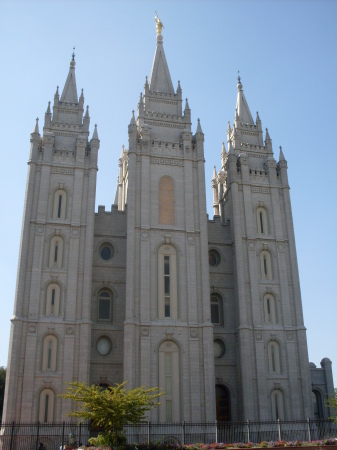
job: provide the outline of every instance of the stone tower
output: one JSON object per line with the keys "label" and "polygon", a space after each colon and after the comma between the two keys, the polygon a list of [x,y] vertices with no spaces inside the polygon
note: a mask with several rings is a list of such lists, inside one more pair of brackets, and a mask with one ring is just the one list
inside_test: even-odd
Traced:
{"label": "stone tower", "polygon": [[[137,119],[132,116],[129,128],[127,212],[127,231],[126,314],[124,326],[124,377],[131,386],[144,385],[159,386],[169,393],[162,398],[159,413],[155,411],[151,415],[162,421],[195,420],[214,420],[214,383],[208,381],[214,379],[213,353],[213,328],[210,317],[207,230],[204,166],[204,138],[199,119],[195,135],[191,130],[191,112],[187,100],[182,112],[182,92],[179,81],[176,92],[173,87],[164,51],[162,35],[158,35],[156,49],[150,79],[145,81],[144,91],[140,96]],[[123,198],[123,185],[119,177],[120,194],[117,198]]]}
{"label": "stone tower", "polygon": [[[265,142],[258,112],[254,123],[239,79],[234,125],[228,124],[227,137],[228,153],[223,145],[220,173],[214,172],[212,183],[215,223],[210,225],[210,242],[218,241],[212,248],[214,253],[217,246],[223,250],[226,260],[231,262],[231,267],[225,275],[229,281],[227,287],[234,286],[228,293],[228,311],[234,321],[222,330],[215,326],[215,334],[226,338],[236,348],[232,352],[232,367],[223,363],[216,364],[217,383],[231,386],[235,398],[233,414],[240,419],[254,418],[260,420],[275,418],[289,418],[294,419],[312,416],[311,389],[306,334],[303,318],[298,269],[286,162],[281,147],[278,163],[274,159],[271,139],[266,129]],[[211,269],[211,284],[222,286],[221,275]],[[223,230],[219,240],[219,228]]]}
{"label": "stone tower", "polygon": [[99,143],[96,126],[91,140],[89,142],[89,109],[83,117],[84,96],[83,91],[78,99],[75,75],[75,62],[73,54],[67,79],[60,99],[58,87],[54,97],[53,113],[48,103],[42,136],[39,131],[38,120],[32,133],[21,243],[14,315],[12,319],[4,414],[3,421],[49,421],[56,418],[60,420],[70,407],[68,401],[55,400],[57,395],[63,391],[65,382],[77,379],[89,382],[91,328],[90,309],[94,220],[97,162]]}

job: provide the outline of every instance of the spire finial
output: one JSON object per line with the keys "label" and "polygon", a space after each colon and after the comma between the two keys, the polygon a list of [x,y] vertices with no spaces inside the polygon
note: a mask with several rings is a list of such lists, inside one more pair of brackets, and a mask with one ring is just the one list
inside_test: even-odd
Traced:
{"label": "spire finial", "polygon": [[75,45],[73,48],[72,59],[72,61],[75,61],[75,55],[74,50],[75,52]]}
{"label": "spire finial", "polygon": [[162,28],[164,28],[164,26],[159,17],[158,16],[157,12],[155,11],[156,16],[155,17],[156,27],[157,35],[161,35],[162,31]]}
{"label": "spire finial", "polygon": [[241,78],[239,74],[240,73],[238,69],[238,82],[237,87],[239,91],[242,90]]}

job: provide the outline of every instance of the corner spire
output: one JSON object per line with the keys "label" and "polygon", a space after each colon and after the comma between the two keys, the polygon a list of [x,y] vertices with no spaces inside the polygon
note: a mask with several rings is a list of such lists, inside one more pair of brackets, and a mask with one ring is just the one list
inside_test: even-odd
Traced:
{"label": "corner spire", "polygon": [[197,126],[196,133],[203,133],[202,130],[200,123],[200,119],[198,117],[198,122]]}
{"label": "corner spire", "polygon": [[282,146],[280,146],[279,149],[280,150],[279,157],[279,161],[285,161],[285,158],[282,150]]}
{"label": "corner spire", "polygon": [[69,72],[67,78],[61,97],[60,101],[62,102],[77,103],[78,101],[76,82],[75,73],[75,54],[73,51],[71,62],[70,60],[70,65]]}
{"label": "corner spire", "polygon": [[97,130],[97,124],[95,124],[95,128],[93,133],[92,140],[99,140]]}
{"label": "corner spire", "polygon": [[134,112],[135,112],[133,109],[132,114],[132,116],[130,121],[130,125],[136,125],[135,117]]}
{"label": "corner spire", "polygon": [[37,116],[36,121],[36,122],[33,130],[31,134],[39,134],[39,128],[38,123],[39,119]]}

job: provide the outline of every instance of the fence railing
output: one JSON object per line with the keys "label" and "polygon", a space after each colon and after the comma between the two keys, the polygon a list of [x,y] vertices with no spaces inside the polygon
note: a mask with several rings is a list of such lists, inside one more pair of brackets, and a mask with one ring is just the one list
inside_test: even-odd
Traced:
{"label": "fence railing", "polygon": [[[191,422],[167,423],[143,422],[137,425],[126,425],[123,430],[128,444],[143,444],[160,442],[185,444],[208,443],[246,443],[250,442],[257,443],[264,441],[310,441],[337,437],[337,424],[327,419],[322,420],[304,419],[305,420],[289,421],[283,420],[259,422],[255,421],[225,422]],[[70,434],[74,436],[77,444],[82,444],[86,445],[89,438],[97,435],[99,430],[91,428],[88,423],[24,423],[13,422],[1,424],[0,433],[0,450],[37,450],[40,442],[44,444],[46,450],[59,450],[61,446],[68,443]]]}

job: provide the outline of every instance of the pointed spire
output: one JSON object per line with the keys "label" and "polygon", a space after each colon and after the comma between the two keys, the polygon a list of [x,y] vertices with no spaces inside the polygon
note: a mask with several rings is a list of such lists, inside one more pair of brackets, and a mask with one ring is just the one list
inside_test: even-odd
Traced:
{"label": "pointed spire", "polygon": [[226,150],[224,141],[223,140],[222,147],[222,154],[226,155]]}
{"label": "pointed spire", "polygon": [[136,125],[135,117],[134,113],[134,109],[132,112],[132,116],[130,121],[130,125]]}
{"label": "pointed spire", "polygon": [[73,52],[72,56],[72,60],[70,61],[70,65],[69,72],[67,78],[61,97],[61,102],[64,102],[77,103],[78,101],[76,82],[75,73],[75,55]]}
{"label": "pointed spire", "polygon": [[39,128],[38,123],[39,119],[37,116],[36,121],[36,122],[33,130],[31,134],[39,134]]}
{"label": "pointed spire", "polygon": [[50,127],[51,123],[51,110],[50,106],[51,102],[49,100],[47,109],[45,113],[45,118],[44,127]]}
{"label": "pointed spire", "polygon": [[236,105],[237,113],[241,123],[252,125],[255,125],[244,94],[242,87],[241,79],[239,75],[238,78],[238,82],[237,86],[238,90],[237,97],[237,101]]}
{"label": "pointed spire", "polygon": [[285,158],[282,150],[282,146],[279,147],[280,151],[279,156],[279,161],[285,161]]}
{"label": "pointed spire", "polygon": [[256,113],[256,124],[261,123],[261,122],[258,111]]}
{"label": "pointed spire", "polygon": [[46,109],[46,114],[51,114],[51,111],[50,106],[51,102],[49,100],[47,110]]}
{"label": "pointed spire", "polygon": [[266,128],[265,141],[269,141],[267,140],[271,141],[271,139],[269,135],[268,128]]}
{"label": "pointed spire", "polygon": [[168,93],[174,95],[174,90],[166,58],[163,46],[163,37],[159,34],[157,37],[157,43],[156,50],[153,63],[150,77],[149,86],[150,90],[153,91]]}
{"label": "pointed spire", "polygon": [[182,91],[179,79],[178,82],[177,93]]}
{"label": "pointed spire", "polygon": [[198,121],[196,133],[203,133],[202,130],[200,123],[200,119],[198,117]]}
{"label": "pointed spire", "polygon": [[87,118],[89,118],[89,105],[87,105],[85,115],[84,117]]}
{"label": "pointed spire", "polygon": [[97,130],[97,124],[95,124],[95,128],[93,133],[92,140],[99,140]]}
{"label": "pointed spire", "polygon": [[213,177],[212,181],[216,179],[217,175],[216,167],[214,164]]}
{"label": "pointed spire", "polygon": [[268,151],[272,153],[272,141],[269,134],[268,129],[269,128],[266,128],[265,141],[265,146],[267,150]]}
{"label": "pointed spire", "polygon": [[190,108],[188,103],[188,99],[186,97],[185,103],[185,107],[184,111],[190,111]]}

